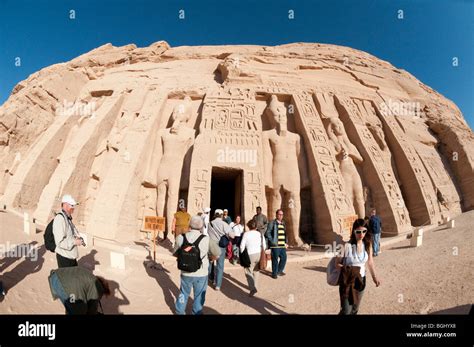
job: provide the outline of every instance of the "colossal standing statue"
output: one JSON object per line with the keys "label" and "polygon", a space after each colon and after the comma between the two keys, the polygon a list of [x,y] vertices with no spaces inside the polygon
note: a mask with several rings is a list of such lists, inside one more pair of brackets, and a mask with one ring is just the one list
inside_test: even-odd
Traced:
{"label": "colossal standing statue", "polygon": [[336,117],[330,117],[327,129],[328,135],[336,150],[336,158],[338,161],[340,166],[340,170],[344,180],[347,195],[352,203],[359,218],[364,218],[365,214],[363,188],[361,179],[354,163],[362,163],[363,159],[355,146],[350,141],[345,131],[344,125],[340,119]]}
{"label": "colossal standing statue", "polygon": [[[304,186],[309,185],[305,163],[302,149],[300,135],[287,131],[287,121],[286,108],[280,103],[275,95],[272,95],[268,109],[276,124],[275,128],[263,132],[263,143],[266,187],[272,189],[271,204],[274,210],[282,208],[290,214],[290,223],[287,232],[289,244],[293,246],[301,246],[303,243],[299,236],[299,227],[301,206],[300,197],[300,173],[303,174],[303,178]],[[273,216],[275,211],[271,211]]]}
{"label": "colossal standing statue", "polygon": [[171,230],[173,216],[178,207],[179,190],[184,158],[188,150],[194,144],[195,130],[188,127],[184,124],[191,118],[191,101],[190,97],[186,96],[183,102],[177,105],[174,109],[172,115],[173,125],[169,128],[160,130],[158,134],[157,143],[155,148],[157,156],[160,156],[156,182],[157,186],[157,196],[156,211],[158,216],[165,216],[168,234]]}

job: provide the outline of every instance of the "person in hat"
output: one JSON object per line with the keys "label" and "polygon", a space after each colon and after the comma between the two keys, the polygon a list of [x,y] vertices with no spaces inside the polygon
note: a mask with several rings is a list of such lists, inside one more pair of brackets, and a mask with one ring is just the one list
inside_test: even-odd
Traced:
{"label": "person in hat", "polygon": [[241,223],[241,218],[240,216],[236,216],[234,221],[230,225],[232,232],[228,234],[231,236],[231,242],[230,254],[228,254],[228,258],[232,264],[236,264],[239,258],[239,248],[242,235],[244,232],[244,227]]}
{"label": "person in hat", "polygon": [[[181,277],[180,292],[175,304],[175,312],[179,315],[184,315],[189,297],[192,289],[194,292],[194,299],[192,311],[193,314],[198,315],[202,314],[204,304],[208,285],[208,273],[210,249],[208,236],[204,236],[199,242],[197,246],[202,261],[200,268],[193,272],[189,272],[181,270]],[[177,251],[182,247],[185,238],[189,245],[198,241],[202,234],[202,226],[203,222],[201,217],[196,215],[191,218],[189,226],[190,231],[177,237],[175,245],[173,249],[173,255],[178,256]]]}
{"label": "person in hat", "polygon": [[204,235],[208,236],[208,230],[210,218],[210,213],[211,209],[209,207],[205,207],[207,208],[204,208],[201,217],[203,221],[203,225],[202,232]]}
{"label": "person in hat", "polygon": [[72,214],[77,203],[71,195],[63,195],[61,202],[61,211],[55,215],[53,223],[53,233],[56,246],[55,252],[59,268],[65,267],[78,266],[77,260],[79,256],[78,246],[85,245],[83,240],[72,221]]}
{"label": "person in hat", "polygon": [[228,224],[230,225],[232,223],[232,219],[228,214],[228,209],[224,209],[223,211],[223,215],[222,217],[223,221],[224,221]]}
{"label": "person in hat", "polygon": [[214,242],[218,244],[221,252],[214,272],[213,269],[214,269],[212,263],[209,264],[208,272],[210,281],[211,279],[214,283],[214,288],[217,292],[221,288],[224,270],[224,266],[227,246],[229,240],[228,237],[229,233],[231,233],[231,229],[229,225],[223,220],[223,211],[220,209],[215,209],[214,219],[210,222],[208,231],[210,239],[210,242]]}

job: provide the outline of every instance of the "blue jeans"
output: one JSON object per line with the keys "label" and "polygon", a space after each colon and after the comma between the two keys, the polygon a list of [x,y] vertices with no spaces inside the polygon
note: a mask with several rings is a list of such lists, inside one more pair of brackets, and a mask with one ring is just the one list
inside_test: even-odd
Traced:
{"label": "blue jeans", "polygon": [[66,314],[70,314],[74,313],[72,311],[73,307],[71,305],[70,299],[68,295],[65,291],[56,273],[53,273],[50,278],[51,287],[54,293],[60,300],[63,304],[66,310]]}
{"label": "blue jeans", "polygon": [[285,272],[284,271],[287,259],[287,257],[286,248],[273,248],[271,249],[272,269],[272,275],[275,276],[279,273]]}
{"label": "blue jeans", "polygon": [[[223,275],[224,271],[224,266],[226,255],[226,248],[224,248],[220,247],[221,252],[220,256],[217,260],[217,265],[214,270],[214,282],[216,283],[216,287],[220,288],[222,284]],[[212,263],[214,262],[209,262],[208,274],[210,275],[212,270]]]}
{"label": "blue jeans", "polygon": [[381,233],[375,233],[377,234],[373,234],[373,255],[378,255],[380,248],[380,237]]}
{"label": "blue jeans", "polygon": [[198,277],[186,276],[181,275],[181,280],[180,293],[177,299],[175,304],[176,314],[183,315],[185,314],[186,305],[192,289],[194,290],[194,301],[192,311],[193,315],[198,315],[202,314],[203,305],[204,305],[208,279],[207,276]]}

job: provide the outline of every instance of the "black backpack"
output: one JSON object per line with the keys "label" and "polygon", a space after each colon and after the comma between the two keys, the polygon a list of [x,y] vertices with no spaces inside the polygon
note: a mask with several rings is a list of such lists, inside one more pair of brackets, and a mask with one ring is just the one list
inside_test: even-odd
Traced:
{"label": "black backpack", "polygon": [[194,243],[189,243],[184,233],[183,235],[183,243],[177,251],[177,257],[178,269],[187,272],[195,272],[201,268],[202,264],[202,260],[200,255],[199,244],[201,240],[206,236],[201,234]]}
{"label": "black backpack", "polygon": [[[44,238],[45,248],[50,251],[54,253],[55,251],[56,246],[53,231],[53,227],[54,217],[48,224],[45,230],[44,234]],[[61,212],[57,213],[60,214],[64,217],[64,216]]]}

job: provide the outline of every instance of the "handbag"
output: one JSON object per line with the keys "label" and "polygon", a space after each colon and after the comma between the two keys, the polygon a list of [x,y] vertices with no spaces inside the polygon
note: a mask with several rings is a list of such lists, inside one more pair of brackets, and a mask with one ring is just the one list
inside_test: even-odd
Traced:
{"label": "handbag", "polygon": [[244,267],[244,268],[248,268],[252,265],[251,264],[250,258],[248,254],[247,249],[243,250],[245,251],[239,253],[240,265]]}
{"label": "handbag", "polygon": [[[219,240],[219,244],[218,242],[219,247],[226,249],[229,243],[229,241],[228,237],[224,234]],[[213,229],[216,230],[212,221],[211,220],[210,224]]]}
{"label": "handbag", "polygon": [[[341,273],[341,268],[337,267],[336,266],[336,257],[333,257],[329,262],[326,270],[327,276],[327,283],[332,286],[336,286],[339,284],[339,280]],[[344,257],[342,261],[342,263],[344,263],[345,257]]]}
{"label": "handbag", "polygon": [[262,236],[261,251],[259,263],[259,269],[261,270],[265,270],[267,266],[267,261],[268,261],[266,252],[265,251],[263,239],[263,234]]}
{"label": "handbag", "polygon": [[227,249],[228,243],[229,245],[229,240],[227,236],[225,235],[224,235],[220,238],[219,243],[219,247]]}

